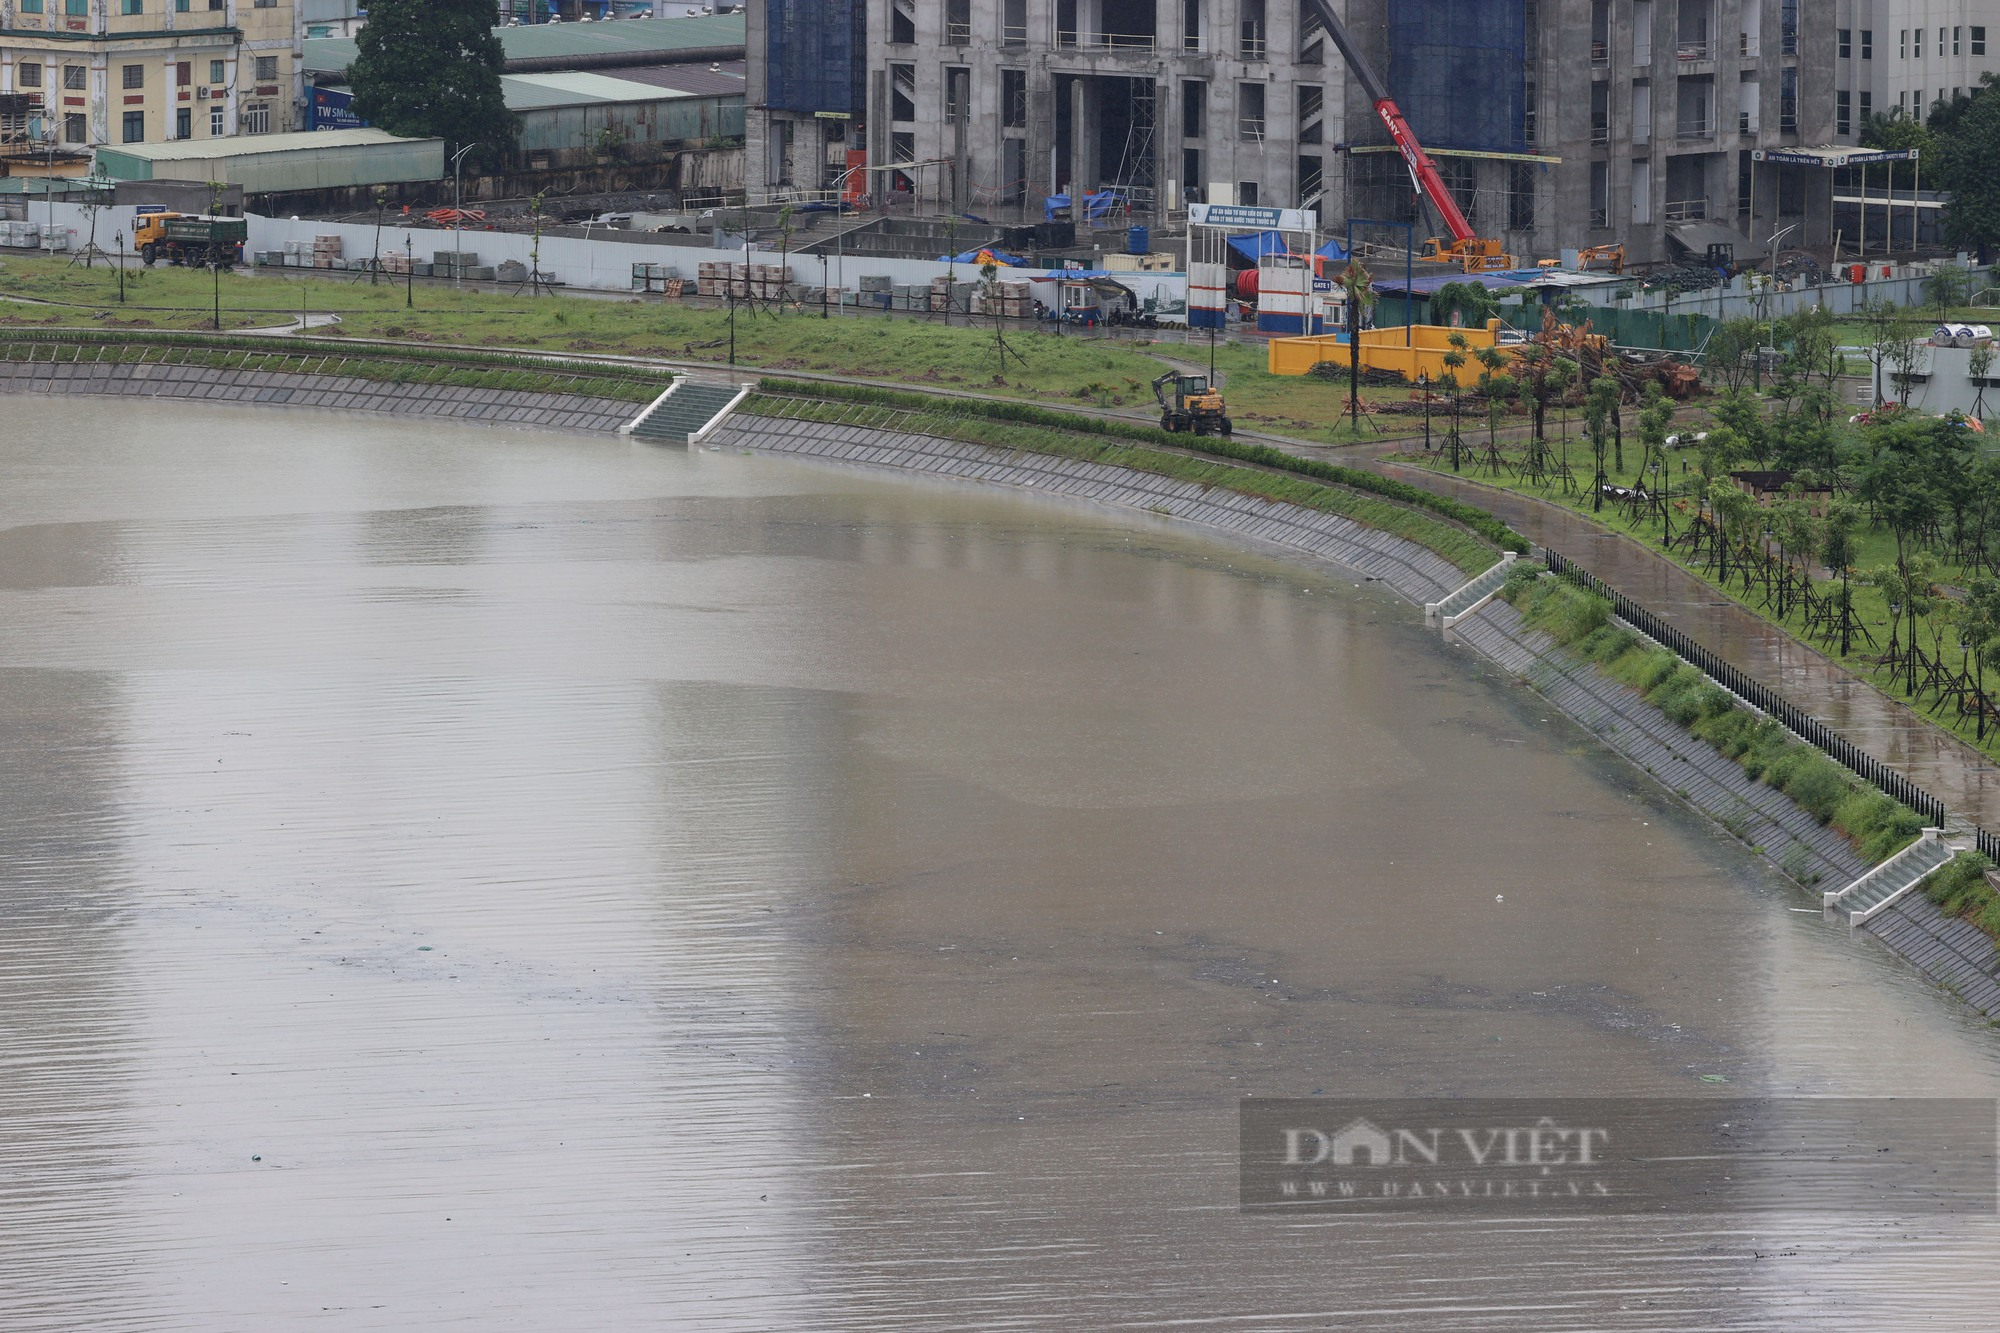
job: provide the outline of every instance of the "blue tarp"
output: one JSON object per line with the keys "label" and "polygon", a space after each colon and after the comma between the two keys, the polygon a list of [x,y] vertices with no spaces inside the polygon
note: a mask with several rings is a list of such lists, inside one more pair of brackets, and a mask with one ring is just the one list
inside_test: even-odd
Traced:
{"label": "blue tarp", "polygon": [[[1261,232],[1227,236],[1228,245],[1240,255],[1253,262],[1270,255],[1281,255],[1290,253],[1281,233],[1273,229]],[[1327,242],[1314,253],[1327,260],[1343,261],[1348,257],[1345,248],[1338,240]]]}
{"label": "blue tarp", "polygon": [[[1092,221],[1099,220],[1109,215],[1113,210],[1125,207],[1127,202],[1123,196],[1111,191],[1085,195],[1085,219]],[[1067,194],[1058,194],[1045,197],[1045,220],[1054,220],[1059,211],[1070,209],[1073,198]]]}
{"label": "blue tarp", "polygon": [[1232,235],[1226,237],[1229,247],[1253,263],[1267,256],[1288,254],[1289,250],[1281,233],[1275,230]]}
{"label": "blue tarp", "polygon": [[[987,252],[1002,266],[1021,267],[1027,262],[1024,258],[996,249],[988,248]],[[982,250],[973,249],[948,258],[941,257],[941,262],[970,263],[977,263]]]}

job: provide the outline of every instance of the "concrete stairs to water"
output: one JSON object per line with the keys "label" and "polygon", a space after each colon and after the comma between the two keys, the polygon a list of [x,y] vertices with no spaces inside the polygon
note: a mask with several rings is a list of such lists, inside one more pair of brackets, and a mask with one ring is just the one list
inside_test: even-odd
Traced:
{"label": "concrete stairs to water", "polygon": [[1442,628],[1448,629],[1484,607],[1501,589],[1517,557],[1512,551],[1503,554],[1501,561],[1448,595],[1440,602],[1425,604],[1426,618],[1440,621]]}
{"label": "concrete stairs to water", "polygon": [[1952,858],[1955,850],[1943,838],[1941,829],[1925,829],[1918,841],[1839,891],[1823,894],[1823,907],[1830,911],[1846,913],[1850,927],[1859,927],[1890,907],[1915,888],[1927,876]]}
{"label": "concrete stairs to water", "polygon": [[721,384],[682,377],[619,432],[636,438],[679,444],[697,444],[722,423],[754,386],[746,384]]}

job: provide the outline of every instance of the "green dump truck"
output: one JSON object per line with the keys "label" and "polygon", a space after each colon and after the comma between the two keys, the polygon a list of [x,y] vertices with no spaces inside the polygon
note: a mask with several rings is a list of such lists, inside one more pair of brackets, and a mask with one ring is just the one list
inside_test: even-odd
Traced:
{"label": "green dump truck", "polygon": [[241,260],[247,237],[247,223],[244,219],[158,212],[139,215],[135,220],[134,243],[143,262],[150,266],[161,260],[177,265],[205,267],[213,264],[226,270]]}

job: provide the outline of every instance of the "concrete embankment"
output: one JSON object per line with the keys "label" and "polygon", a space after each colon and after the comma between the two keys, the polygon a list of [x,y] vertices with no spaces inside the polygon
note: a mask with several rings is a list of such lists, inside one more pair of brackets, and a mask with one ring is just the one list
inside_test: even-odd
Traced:
{"label": "concrete embankment", "polygon": [[635,416],[644,404],[587,396],[368,379],[350,376],[149,363],[78,361],[0,361],[0,392],[23,394],[95,394],[131,398],[159,398],[386,413],[549,429],[612,433]]}
{"label": "concrete embankment", "polygon": [[[748,449],[1023,487],[1174,517],[1360,569],[1416,603],[1436,602],[1465,581],[1459,570],[1422,547],[1333,515],[1101,464],[905,433],[768,418],[736,417],[713,436],[713,447]],[[1680,727],[1629,690],[1522,623],[1514,608],[1496,599],[1450,631],[1533,688],[1595,737],[1796,881],[1819,890],[1844,888],[1869,870],[1847,839]],[[1862,927],[1936,983],[1986,1014],[2000,1015],[2000,956],[1989,938],[1964,921],[1945,918],[1927,898],[1912,892]]]}

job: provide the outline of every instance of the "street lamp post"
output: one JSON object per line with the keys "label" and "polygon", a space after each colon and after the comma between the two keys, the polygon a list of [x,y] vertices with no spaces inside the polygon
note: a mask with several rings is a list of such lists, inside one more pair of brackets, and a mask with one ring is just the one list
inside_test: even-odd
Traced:
{"label": "street lamp post", "polygon": [[1424,395],[1424,448],[1427,455],[1432,448],[1431,431],[1431,410],[1430,381],[1427,371],[1421,371],[1419,377],[1419,382]]}
{"label": "street lamp post", "polygon": [[122,306],[126,301],[125,284],[125,240],[122,230],[116,234],[119,248],[119,300]]}
{"label": "street lamp post", "polygon": [[455,235],[454,264],[454,287],[462,289],[463,264],[459,262],[462,249],[463,215],[462,204],[462,163],[465,156],[480,145],[476,143],[462,146],[453,158],[454,184],[454,221]]}
{"label": "street lamp post", "polygon": [[414,272],[414,258],[413,239],[411,234],[406,232],[405,245],[407,259],[406,266],[406,308],[413,308]]}

